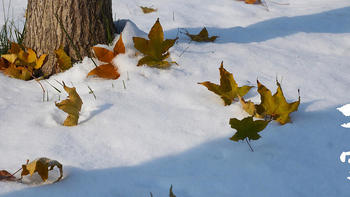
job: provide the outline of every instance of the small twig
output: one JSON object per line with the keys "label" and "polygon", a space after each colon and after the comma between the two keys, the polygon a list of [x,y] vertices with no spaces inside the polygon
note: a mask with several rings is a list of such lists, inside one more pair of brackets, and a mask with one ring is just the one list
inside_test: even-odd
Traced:
{"label": "small twig", "polygon": [[46,99],[47,97],[47,102],[49,102],[49,91],[47,89],[46,94],[47,92],[47,96]]}
{"label": "small twig", "polygon": [[254,151],[250,144],[248,140],[248,138],[245,138],[247,143],[249,146],[252,152],[254,152]]}
{"label": "small twig", "polygon": [[127,89],[125,83],[125,82],[126,81],[122,80],[124,88],[125,89]]}
{"label": "small twig", "polygon": [[57,88],[47,81],[46,81],[48,84],[58,92],[61,93],[61,91]]}
{"label": "small twig", "polygon": [[62,83],[55,79],[55,81],[61,85],[63,88],[64,86],[64,82]]}
{"label": "small twig", "polygon": [[269,2],[274,4],[281,5],[290,5],[290,3],[281,3],[269,0]]}
{"label": "small twig", "polygon": [[179,56],[180,57],[186,52],[191,45],[190,45],[192,41],[191,39],[189,43],[188,44],[188,45]]}
{"label": "small twig", "polygon": [[175,17],[174,12],[173,10],[173,21],[175,21]]}
{"label": "small twig", "polygon": [[88,87],[90,91],[89,94],[92,94],[94,97],[96,101],[96,99],[97,98],[94,92],[89,85]]}
{"label": "small twig", "polygon": [[268,6],[266,0],[261,0],[261,5],[262,3],[263,7],[265,7],[267,11],[270,11]]}
{"label": "small twig", "polygon": [[129,81],[130,80],[128,70],[127,73],[127,81]]}
{"label": "small twig", "polygon": [[18,173],[18,172],[22,170],[22,168],[19,169],[14,173],[10,175],[13,176]]}
{"label": "small twig", "polygon": [[40,82],[39,80],[35,79],[35,81],[39,84],[42,89],[43,93],[43,102],[45,102],[45,90],[43,86]]}

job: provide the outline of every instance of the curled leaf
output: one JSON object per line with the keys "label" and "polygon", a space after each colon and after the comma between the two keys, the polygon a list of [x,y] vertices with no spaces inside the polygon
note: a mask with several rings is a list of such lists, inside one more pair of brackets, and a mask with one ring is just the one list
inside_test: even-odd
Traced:
{"label": "curled leaf", "polygon": [[57,61],[58,65],[62,71],[68,70],[68,69],[72,67],[72,63],[71,56],[70,58],[64,50],[62,46],[57,50],[55,50],[56,58],[57,56]]}
{"label": "curled leaf", "polygon": [[116,67],[110,63],[106,64],[104,64],[97,67],[90,71],[87,76],[96,76],[101,78],[110,79],[117,79],[121,76],[120,75],[118,71],[117,67]]}
{"label": "curled leaf", "polygon": [[125,52],[125,46],[122,39],[122,34],[120,34],[120,36],[113,49],[113,51],[111,51],[105,48],[99,47],[92,47],[93,51],[98,60],[103,61],[101,62],[111,63],[114,57],[120,54],[126,53]]}
{"label": "curled leaf", "polygon": [[48,179],[48,172],[52,170],[55,166],[59,169],[60,173],[60,176],[55,182],[59,181],[63,176],[63,166],[58,161],[49,159],[50,158],[46,158],[42,157],[44,158],[39,158],[27,164],[23,165],[22,166],[22,170],[21,177],[28,175],[32,175],[31,176],[36,172],[38,173],[41,178],[44,182]]}
{"label": "curled leaf", "polygon": [[186,33],[187,37],[188,35],[192,41],[201,42],[214,42],[217,38],[219,36],[213,36],[209,37],[209,35],[207,29],[204,27],[199,34],[196,35],[192,34]]}
{"label": "curled leaf", "polygon": [[81,107],[83,103],[75,88],[74,87],[72,88],[66,86],[64,82],[63,81],[63,85],[65,90],[68,94],[68,98],[67,99],[62,101],[59,103],[55,103],[57,107],[67,113],[68,113],[68,117],[66,119],[63,124],[65,126],[75,126],[78,124],[79,114]]}
{"label": "curled leaf", "polygon": [[230,105],[235,98],[242,97],[247,94],[252,87],[253,86],[246,86],[238,87],[238,85],[234,79],[232,73],[228,72],[223,66],[223,61],[219,69],[220,73],[220,85],[215,84],[208,81],[200,83],[198,83],[208,88],[208,90],[213,92],[221,97],[224,101],[225,105]]}
{"label": "curled leaf", "polygon": [[230,140],[235,141],[244,140],[246,137],[250,140],[257,140],[261,137],[258,133],[265,129],[268,124],[271,121],[258,120],[254,121],[252,116],[251,116],[240,120],[239,120],[235,118],[231,118],[230,121],[231,128],[236,129],[237,132],[230,138]]}
{"label": "curled leaf", "polygon": [[139,37],[133,37],[134,45],[135,48],[146,56],[140,59],[137,65],[137,66],[146,65],[150,66],[151,67],[162,68],[166,68],[170,66],[172,62],[169,62],[164,59],[166,59],[171,55],[168,51],[175,43],[178,38],[174,39],[168,39],[164,40],[164,34],[163,29],[159,21],[159,19],[158,18],[156,22],[153,26],[150,31],[148,35],[149,40]]}

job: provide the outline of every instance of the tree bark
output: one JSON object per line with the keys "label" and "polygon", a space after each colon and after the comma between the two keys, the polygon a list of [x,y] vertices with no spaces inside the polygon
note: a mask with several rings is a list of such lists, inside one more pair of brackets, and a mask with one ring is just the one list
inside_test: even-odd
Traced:
{"label": "tree bark", "polygon": [[48,54],[47,60],[41,69],[44,76],[49,76],[57,72],[55,49],[56,51],[61,45],[67,54],[74,60],[80,60],[85,56],[90,56],[91,52],[91,47],[97,44],[106,44],[113,39],[114,29],[112,15],[112,0],[28,0],[25,29],[24,46],[35,50],[38,55],[44,54]]}

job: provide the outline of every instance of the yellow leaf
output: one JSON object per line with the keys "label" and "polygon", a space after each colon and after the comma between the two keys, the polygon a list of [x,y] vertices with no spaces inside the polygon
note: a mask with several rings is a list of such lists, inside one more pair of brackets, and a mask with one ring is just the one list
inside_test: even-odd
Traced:
{"label": "yellow leaf", "polygon": [[198,83],[208,88],[208,90],[213,92],[221,97],[224,101],[225,105],[230,105],[234,99],[238,98],[239,96],[242,97],[247,94],[252,87],[253,86],[248,86],[238,87],[238,85],[234,79],[232,73],[228,72],[223,66],[223,61],[219,69],[220,73],[220,85],[215,84],[208,81],[200,83]]}
{"label": "yellow leaf", "polygon": [[101,65],[90,71],[87,76],[97,76],[101,78],[110,79],[117,79],[121,76],[120,75],[116,67],[110,63],[102,65]]}
{"label": "yellow leaf", "polygon": [[178,38],[174,39],[170,39],[164,40],[164,33],[161,25],[159,21],[159,19],[158,18],[156,22],[153,26],[150,31],[148,35],[149,40],[144,39],[144,38],[137,37],[133,37],[134,45],[135,48],[146,56],[140,59],[137,65],[137,66],[146,65],[151,66],[149,67],[165,68],[169,67],[171,65],[168,61],[164,60],[166,59],[171,55],[168,51],[175,43]]}
{"label": "yellow leaf", "polygon": [[57,61],[59,66],[62,71],[68,70],[68,69],[72,67],[72,63],[71,58],[67,55],[62,46],[57,50],[55,50],[55,53],[58,59]]}
{"label": "yellow leaf", "polygon": [[158,10],[153,8],[140,6],[140,7],[142,10],[144,14],[153,13],[151,12],[155,12]]}
{"label": "yellow leaf", "polygon": [[59,103],[55,103],[57,107],[67,113],[68,113],[68,117],[66,119],[63,124],[65,126],[75,126],[78,124],[79,114],[81,107],[83,103],[75,88],[74,87],[72,88],[66,86],[64,82],[63,83],[65,91],[68,93],[68,98],[65,100],[64,100]]}
{"label": "yellow leaf", "polygon": [[35,52],[31,49],[28,49],[27,52],[28,53],[27,62],[29,64],[37,61],[37,56]]}
{"label": "yellow leaf", "polygon": [[60,171],[60,176],[55,182],[59,181],[63,176],[63,166],[58,161],[49,159],[50,158],[39,158],[27,164],[23,165],[22,166],[22,170],[21,177],[28,175],[32,175],[31,176],[36,172],[38,173],[44,182],[48,179],[48,172],[52,170],[56,166]]}
{"label": "yellow leaf", "polygon": [[47,54],[44,54],[40,56],[40,58],[36,60],[36,64],[34,68],[36,69],[40,69],[42,66],[47,56]]}
{"label": "yellow leaf", "polygon": [[17,59],[18,56],[15,54],[5,54],[0,56],[5,59],[10,63],[14,64]]}

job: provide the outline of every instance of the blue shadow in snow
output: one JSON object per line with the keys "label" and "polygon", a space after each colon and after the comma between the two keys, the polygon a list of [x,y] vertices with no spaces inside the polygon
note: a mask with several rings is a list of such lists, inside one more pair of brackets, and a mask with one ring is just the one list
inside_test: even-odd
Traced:
{"label": "blue shadow in snow", "polygon": [[[346,33],[350,33],[350,7],[342,8],[320,13],[315,14],[290,17],[280,17],[260,22],[244,27],[221,28],[207,27],[210,35],[216,35],[220,37],[214,43],[229,43],[227,42],[242,43],[261,42],[280,37],[284,37],[301,32],[310,33],[331,33],[335,34]],[[178,33],[178,29],[173,29],[165,32],[167,37],[170,38],[176,37]],[[197,34],[204,27],[199,27],[197,28],[186,28],[190,33]],[[186,42],[186,40],[182,40],[182,42]]]}

